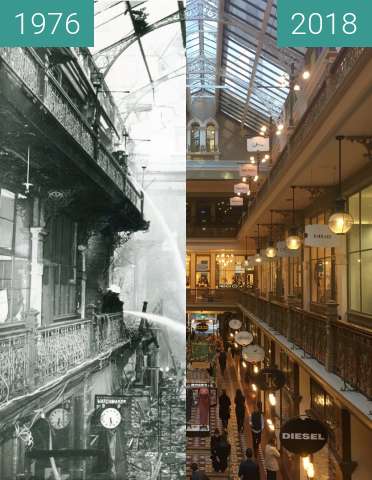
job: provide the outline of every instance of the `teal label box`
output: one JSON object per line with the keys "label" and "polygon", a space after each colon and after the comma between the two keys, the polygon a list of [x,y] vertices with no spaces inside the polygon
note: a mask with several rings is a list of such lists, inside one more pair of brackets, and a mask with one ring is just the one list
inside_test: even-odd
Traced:
{"label": "teal label box", "polygon": [[0,25],[0,47],[88,47],[94,45],[94,0],[6,0],[1,2]]}
{"label": "teal label box", "polygon": [[372,1],[367,0],[277,0],[278,47],[372,47]]}

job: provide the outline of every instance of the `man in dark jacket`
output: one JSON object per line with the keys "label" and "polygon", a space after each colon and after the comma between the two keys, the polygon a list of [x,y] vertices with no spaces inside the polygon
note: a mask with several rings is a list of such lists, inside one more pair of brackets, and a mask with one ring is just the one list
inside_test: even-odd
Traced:
{"label": "man in dark jacket", "polygon": [[208,480],[208,478],[206,474],[202,471],[201,471],[196,463],[193,463],[191,466],[191,472],[192,472],[191,476],[191,480]]}
{"label": "man in dark jacket", "polygon": [[226,356],[226,352],[223,350],[222,350],[219,355],[219,363],[222,375],[224,375],[224,374],[226,367],[226,363],[227,359]]}
{"label": "man in dark jacket", "polygon": [[251,448],[247,448],[246,453],[246,460],[242,461],[239,467],[238,475],[240,480],[260,480],[260,474],[258,465],[252,460],[253,453]]}
{"label": "man in dark jacket", "polygon": [[102,313],[118,313],[123,311],[123,302],[119,299],[120,291],[120,287],[116,285],[111,285],[103,296],[102,303]]}

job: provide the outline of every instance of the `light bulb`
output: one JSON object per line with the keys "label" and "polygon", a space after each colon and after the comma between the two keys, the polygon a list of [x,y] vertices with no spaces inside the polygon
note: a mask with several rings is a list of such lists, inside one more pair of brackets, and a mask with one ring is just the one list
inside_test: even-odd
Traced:
{"label": "light bulb", "polygon": [[270,426],[269,424],[269,430],[271,431],[275,431],[275,427],[272,423]]}
{"label": "light bulb", "polygon": [[272,418],[268,418],[267,420],[267,424],[270,425],[274,424],[273,423],[271,419]]}
{"label": "light bulb", "polygon": [[262,262],[262,258],[260,254],[258,252],[255,256],[255,261],[256,263],[260,263]]}
{"label": "light bulb", "polygon": [[277,251],[276,247],[273,246],[275,245],[270,245],[265,249],[266,257],[271,258],[275,258],[277,255]]}
{"label": "light bulb", "polygon": [[245,178],[244,176],[242,179],[242,182],[246,182],[247,180],[246,176]]}
{"label": "light bulb", "polygon": [[308,456],[302,458],[303,467],[305,470],[305,471],[307,470],[310,463],[311,463],[310,461],[310,457]]}
{"label": "light bulb", "polygon": [[309,71],[307,70],[305,70],[302,75],[302,76],[304,80],[308,80],[309,79],[311,75]]}
{"label": "light bulb", "polygon": [[276,133],[277,136],[279,136],[283,133],[282,132],[281,130],[277,130]]}
{"label": "light bulb", "polygon": [[336,234],[340,235],[341,234],[346,234],[352,227],[354,223],[353,217],[349,213],[342,211],[334,213],[328,220],[328,225],[331,231]]}
{"label": "light bulb", "polygon": [[234,346],[236,348],[238,348],[238,345],[235,341]]}
{"label": "light bulb", "polygon": [[257,386],[254,384],[252,384],[252,390],[255,392],[257,392]]}
{"label": "light bulb", "polygon": [[267,126],[265,125],[264,125],[261,127],[261,131],[264,132],[268,131],[267,130]]}
{"label": "light bulb", "polygon": [[243,368],[246,368],[247,366],[246,362],[244,360],[242,363]]}
{"label": "light bulb", "polygon": [[253,368],[253,371],[256,375],[259,371],[259,369],[257,365],[256,364]]}
{"label": "light bulb", "polygon": [[275,406],[276,404],[276,398],[274,394],[272,393],[270,393],[269,396],[269,402],[271,406]]}
{"label": "light bulb", "polygon": [[286,245],[289,250],[298,250],[301,246],[301,238],[298,234],[295,228],[292,228],[289,235],[286,239]]}
{"label": "light bulb", "polygon": [[284,126],[281,122],[280,124],[278,124],[277,128],[280,132],[281,131],[284,129]]}
{"label": "light bulb", "polygon": [[300,91],[301,90],[300,85],[296,84],[294,86],[294,91]]}
{"label": "light bulb", "polygon": [[309,479],[313,479],[315,476],[315,472],[313,463],[310,462],[306,470],[307,475]]}
{"label": "light bulb", "polygon": [[232,333],[230,333],[230,337],[234,337],[234,334]]}
{"label": "light bulb", "polygon": [[257,182],[259,178],[259,177],[260,176],[256,175],[253,180],[255,181],[253,182]]}
{"label": "light bulb", "polygon": [[251,155],[250,160],[253,164],[255,161],[255,160],[254,156],[252,156]]}

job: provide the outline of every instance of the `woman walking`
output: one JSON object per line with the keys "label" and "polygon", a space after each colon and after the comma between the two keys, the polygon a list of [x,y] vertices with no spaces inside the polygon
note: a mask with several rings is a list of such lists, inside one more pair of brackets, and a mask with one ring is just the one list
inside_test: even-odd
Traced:
{"label": "woman walking", "polygon": [[280,470],[279,465],[280,453],[276,447],[276,439],[273,435],[269,440],[265,448],[265,452],[264,456],[265,466],[267,473],[267,480],[276,480],[277,476],[277,472]]}
{"label": "woman walking", "polygon": [[227,429],[230,416],[230,410],[231,402],[225,390],[222,390],[222,394],[219,398],[219,415],[224,429]]}

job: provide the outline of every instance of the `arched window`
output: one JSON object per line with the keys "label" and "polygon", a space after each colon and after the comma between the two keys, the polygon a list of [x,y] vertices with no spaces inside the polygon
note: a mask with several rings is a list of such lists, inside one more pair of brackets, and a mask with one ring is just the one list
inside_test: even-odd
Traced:
{"label": "arched window", "polygon": [[207,127],[206,132],[206,150],[209,152],[215,152],[216,150],[216,128],[213,124],[209,124]]}
{"label": "arched window", "polygon": [[200,125],[197,123],[193,123],[191,126],[191,143],[190,147],[192,152],[199,152],[200,150]]}

